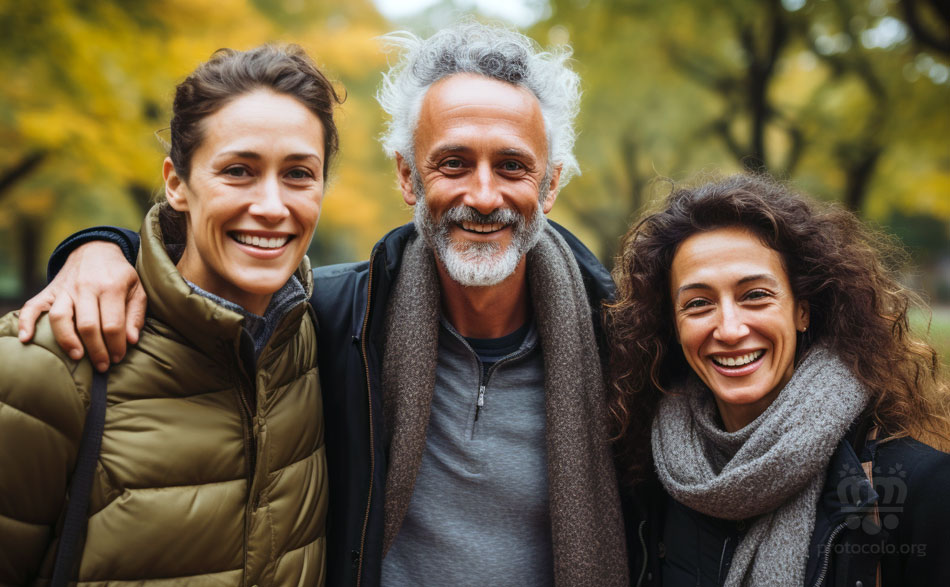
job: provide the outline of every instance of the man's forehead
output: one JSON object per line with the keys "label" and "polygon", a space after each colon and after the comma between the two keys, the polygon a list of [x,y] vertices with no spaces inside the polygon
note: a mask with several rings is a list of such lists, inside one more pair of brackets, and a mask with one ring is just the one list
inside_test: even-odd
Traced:
{"label": "man's forehead", "polygon": [[[417,140],[425,138],[434,139],[433,143],[423,140],[428,146],[443,149],[449,146],[466,147],[469,141],[460,138],[478,136],[487,133],[497,136],[508,136],[516,143],[543,143],[537,147],[547,150],[543,116],[537,98],[525,88],[499,80],[472,74],[457,74],[441,80],[432,85],[424,98],[419,118],[416,136]],[[524,148],[524,145],[514,146],[509,148]]]}
{"label": "man's forehead", "polygon": [[434,101],[442,107],[460,107],[484,105],[491,105],[510,108],[537,108],[540,112],[540,104],[536,96],[525,87],[485,76],[471,73],[458,73],[443,78],[433,83],[427,92],[423,104]]}

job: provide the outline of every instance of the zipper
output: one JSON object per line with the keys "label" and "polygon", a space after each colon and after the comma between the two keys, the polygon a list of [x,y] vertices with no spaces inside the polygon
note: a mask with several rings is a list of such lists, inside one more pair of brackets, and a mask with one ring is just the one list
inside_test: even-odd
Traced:
{"label": "zipper", "polygon": [[247,491],[249,500],[245,507],[244,533],[245,537],[243,544],[243,567],[245,571],[241,582],[246,585],[249,555],[248,550],[248,544],[251,528],[251,520],[257,499],[250,499],[253,494],[253,485],[256,468],[256,455],[257,443],[253,432],[254,424],[254,415],[248,397],[249,390],[248,377],[243,365],[240,360],[232,356],[233,366],[233,383],[238,397],[243,426],[244,445],[246,450],[247,466]]}
{"label": "zipper", "polygon": [[374,486],[375,458],[372,400],[370,374],[366,343],[372,296],[372,290],[374,263],[378,249],[374,249],[369,260],[367,283],[367,301],[361,333],[361,351],[366,381],[369,421],[369,437],[370,465],[369,488],[360,541],[356,583],[356,587],[360,587],[365,544]]}
{"label": "zipper", "polygon": [[823,583],[829,567],[832,548],[834,541],[847,524],[845,522],[841,522],[831,533],[828,540],[820,573],[813,587],[818,587]]}
{"label": "zipper", "polygon": [[484,405],[484,397],[486,385],[480,384],[476,402],[476,407],[474,419],[477,422],[479,415],[480,408]]}
{"label": "zipper", "polygon": [[646,524],[646,520],[644,520],[639,523],[638,533],[643,555],[643,563],[636,585],[638,587],[641,585],[648,566],[648,552],[646,543],[643,532]]}
{"label": "zipper", "polygon": [[[510,356],[506,357],[499,361],[494,363],[487,371],[480,381],[476,401],[476,406],[474,420],[476,423],[479,417],[480,410],[484,405],[485,392],[491,376],[499,365],[518,359],[530,353],[533,347],[532,347]],[[472,353],[475,354],[463,337],[461,340]],[[478,367],[481,371],[481,360],[477,358]]]}
{"label": "zipper", "polygon": [[718,585],[723,585],[725,579],[723,576],[723,569],[725,560],[725,556],[730,542],[730,537],[727,536],[724,541],[719,564],[719,569],[717,575],[717,581]]}
{"label": "zipper", "polygon": [[240,403],[245,421],[244,433],[245,445],[249,447],[248,454],[248,491],[250,491],[256,468],[256,439],[253,433],[254,423],[254,416],[246,396],[247,392],[247,388],[242,385],[239,390],[238,394],[241,401]]}

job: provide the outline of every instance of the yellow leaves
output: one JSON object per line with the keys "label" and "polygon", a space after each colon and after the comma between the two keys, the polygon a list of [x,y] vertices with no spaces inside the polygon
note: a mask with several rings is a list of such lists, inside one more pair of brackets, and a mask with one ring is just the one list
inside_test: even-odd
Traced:
{"label": "yellow leaves", "polygon": [[95,131],[88,124],[84,125],[77,118],[75,110],[66,104],[57,104],[45,109],[25,110],[17,113],[18,126],[22,136],[37,146],[44,148],[57,148],[63,145],[72,137],[83,132],[90,133]]}
{"label": "yellow leaves", "polygon": [[[899,144],[890,150],[880,163],[868,201],[867,216],[881,222],[894,210],[910,215],[917,214],[929,214],[950,224],[950,153],[935,162],[931,159],[920,157],[920,150],[925,149],[938,150],[942,145]],[[944,153],[947,147],[943,142]]]}
{"label": "yellow leaves", "polygon": [[296,42],[302,45],[317,62],[328,66],[335,75],[349,77],[361,77],[382,68],[386,65],[386,59],[376,38],[386,32],[376,27],[355,24],[351,26],[332,28],[316,26],[297,37]]}
{"label": "yellow leaves", "polygon": [[[41,7],[25,2],[0,12],[0,30],[17,30],[16,42],[0,48],[0,73],[6,81],[0,88],[0,173],[29,152],[41,151],[47,154],[42,165],[3,194],[3,217],[14,223],[19,214],[43,217],[46,238],[55,240],[85,225],[110,221],[137,228],[142,196],[132,197],[129,187],[136,186],[139,194],[161,186],[160,169],[164,153],[153,133],[168,126],[175,85],[219,48],[248,49],[268,41],[294,42],[303,46],[330,78],[351,95],[339,112],[342,152],[333,168],[321,226],[352,242],[341,250],[354,250],[364,256],[383,231],[411,217],[395,188],[393,168],[375,141],[382,129],[382,117],[372,96],[386,60],[375,39],[384,32],[384,22],[367,0],[356,0],[337,6],[305,3],[276,5],[252,0],[167,0],[135,4],[108,0],[78,4],[69,0],[46,0]],[[295,21],[287,28],[287,14]]]}
{"label": "yellow leaves", "polygon": [[779,108],[786,112],[793,112],[805,106],[815,93],[818,88],[827,82],[829,72],[828,67],[818,61],[814,54],[802,47],[789,52],[788,56],[781,60],[779,71],[769,89],[769,96]]}

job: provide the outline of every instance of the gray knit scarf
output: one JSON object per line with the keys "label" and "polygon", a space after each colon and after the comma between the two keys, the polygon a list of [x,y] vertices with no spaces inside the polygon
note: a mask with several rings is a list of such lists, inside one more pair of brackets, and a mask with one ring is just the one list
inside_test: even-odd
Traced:
{"label": "gray knit scarf", "polygon": [[668,493],[679,502],[695,510],[717,518],[733,520],[750,519],[749,529],[738,544],[725,584],[729,586],[748,585],[803,585],[809,544],[815,521],[817,503],[831,456],[852,422],[858,417],[869,399],[865,388],[833,353],[820,346],[812,349],[775,400],[754,422],[731,434],[721,428],[712,394],[693,374],[687,384],[662,397],[652,431],[652,447],[658,475]]}
{"label": "gray knit scarf", "polygon": [[[541,341],[545,371],[547,449],[555,581],[557,586],[626,585],[628,576],[623,525],[616,477],[608,444],[605,391],[587,297],[577,264],[566,242],[547,225],[539,243],[527,255],[528,282]],[[435,384],[440,306],[440,287],[433,253],[418,236],[407,244],[388,307],[382,378],[384,413],[391,439],[384,508],[384,553],[392,544],[407,512],[425,447],[430,405]]]}

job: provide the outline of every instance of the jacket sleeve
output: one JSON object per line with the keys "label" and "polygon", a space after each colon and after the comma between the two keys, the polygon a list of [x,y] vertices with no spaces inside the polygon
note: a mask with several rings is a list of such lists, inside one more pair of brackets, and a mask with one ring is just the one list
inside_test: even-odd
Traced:
{"label": "jacket sleeve", "polygon": [[119,246],[129,263],[134,265],[138,252],[140,241],[138,233],[127,229],[108,226],[99,226],[82,230],[70,236],[57,246],[50,258],[47,269],[48,282],[52,280],[63,266],[71,253],[80,246],[88,242],[99,240],[112,242]]}
{"label": "jacket sleeve", "polygon": [[[62,513],[68,482],[76,459],[88,402],[88,388],[78,385],[75,376],[78,366],[40,344],[22,344],[15,338],[17,314],[13,313],[0,318],[0,449],[0,585],[23,585],[31,582],[42,564],[50,544],[54,528]],[[37,333],[38,339],[49,333],[48,321],[44,318]],[[80,363],[79,370],[90,368]]]}
{"label": "jacket sleeve", "polygon": [[[903,575],[899,583],[909,585],[950,585],[950,501],[950,455],[921,443],[913,442],[908,450],[903,451],[904,463],[899,461],[881,475],[881,479],[890,478],[896,507],[892,508],[898,511],[899,526],[895,528],[898,537],[897,554],[903,561]],[[906,502],[900,503],[900,489],[907,487]],[[906,478],[901,476],[901,469],[910,469]]]}

